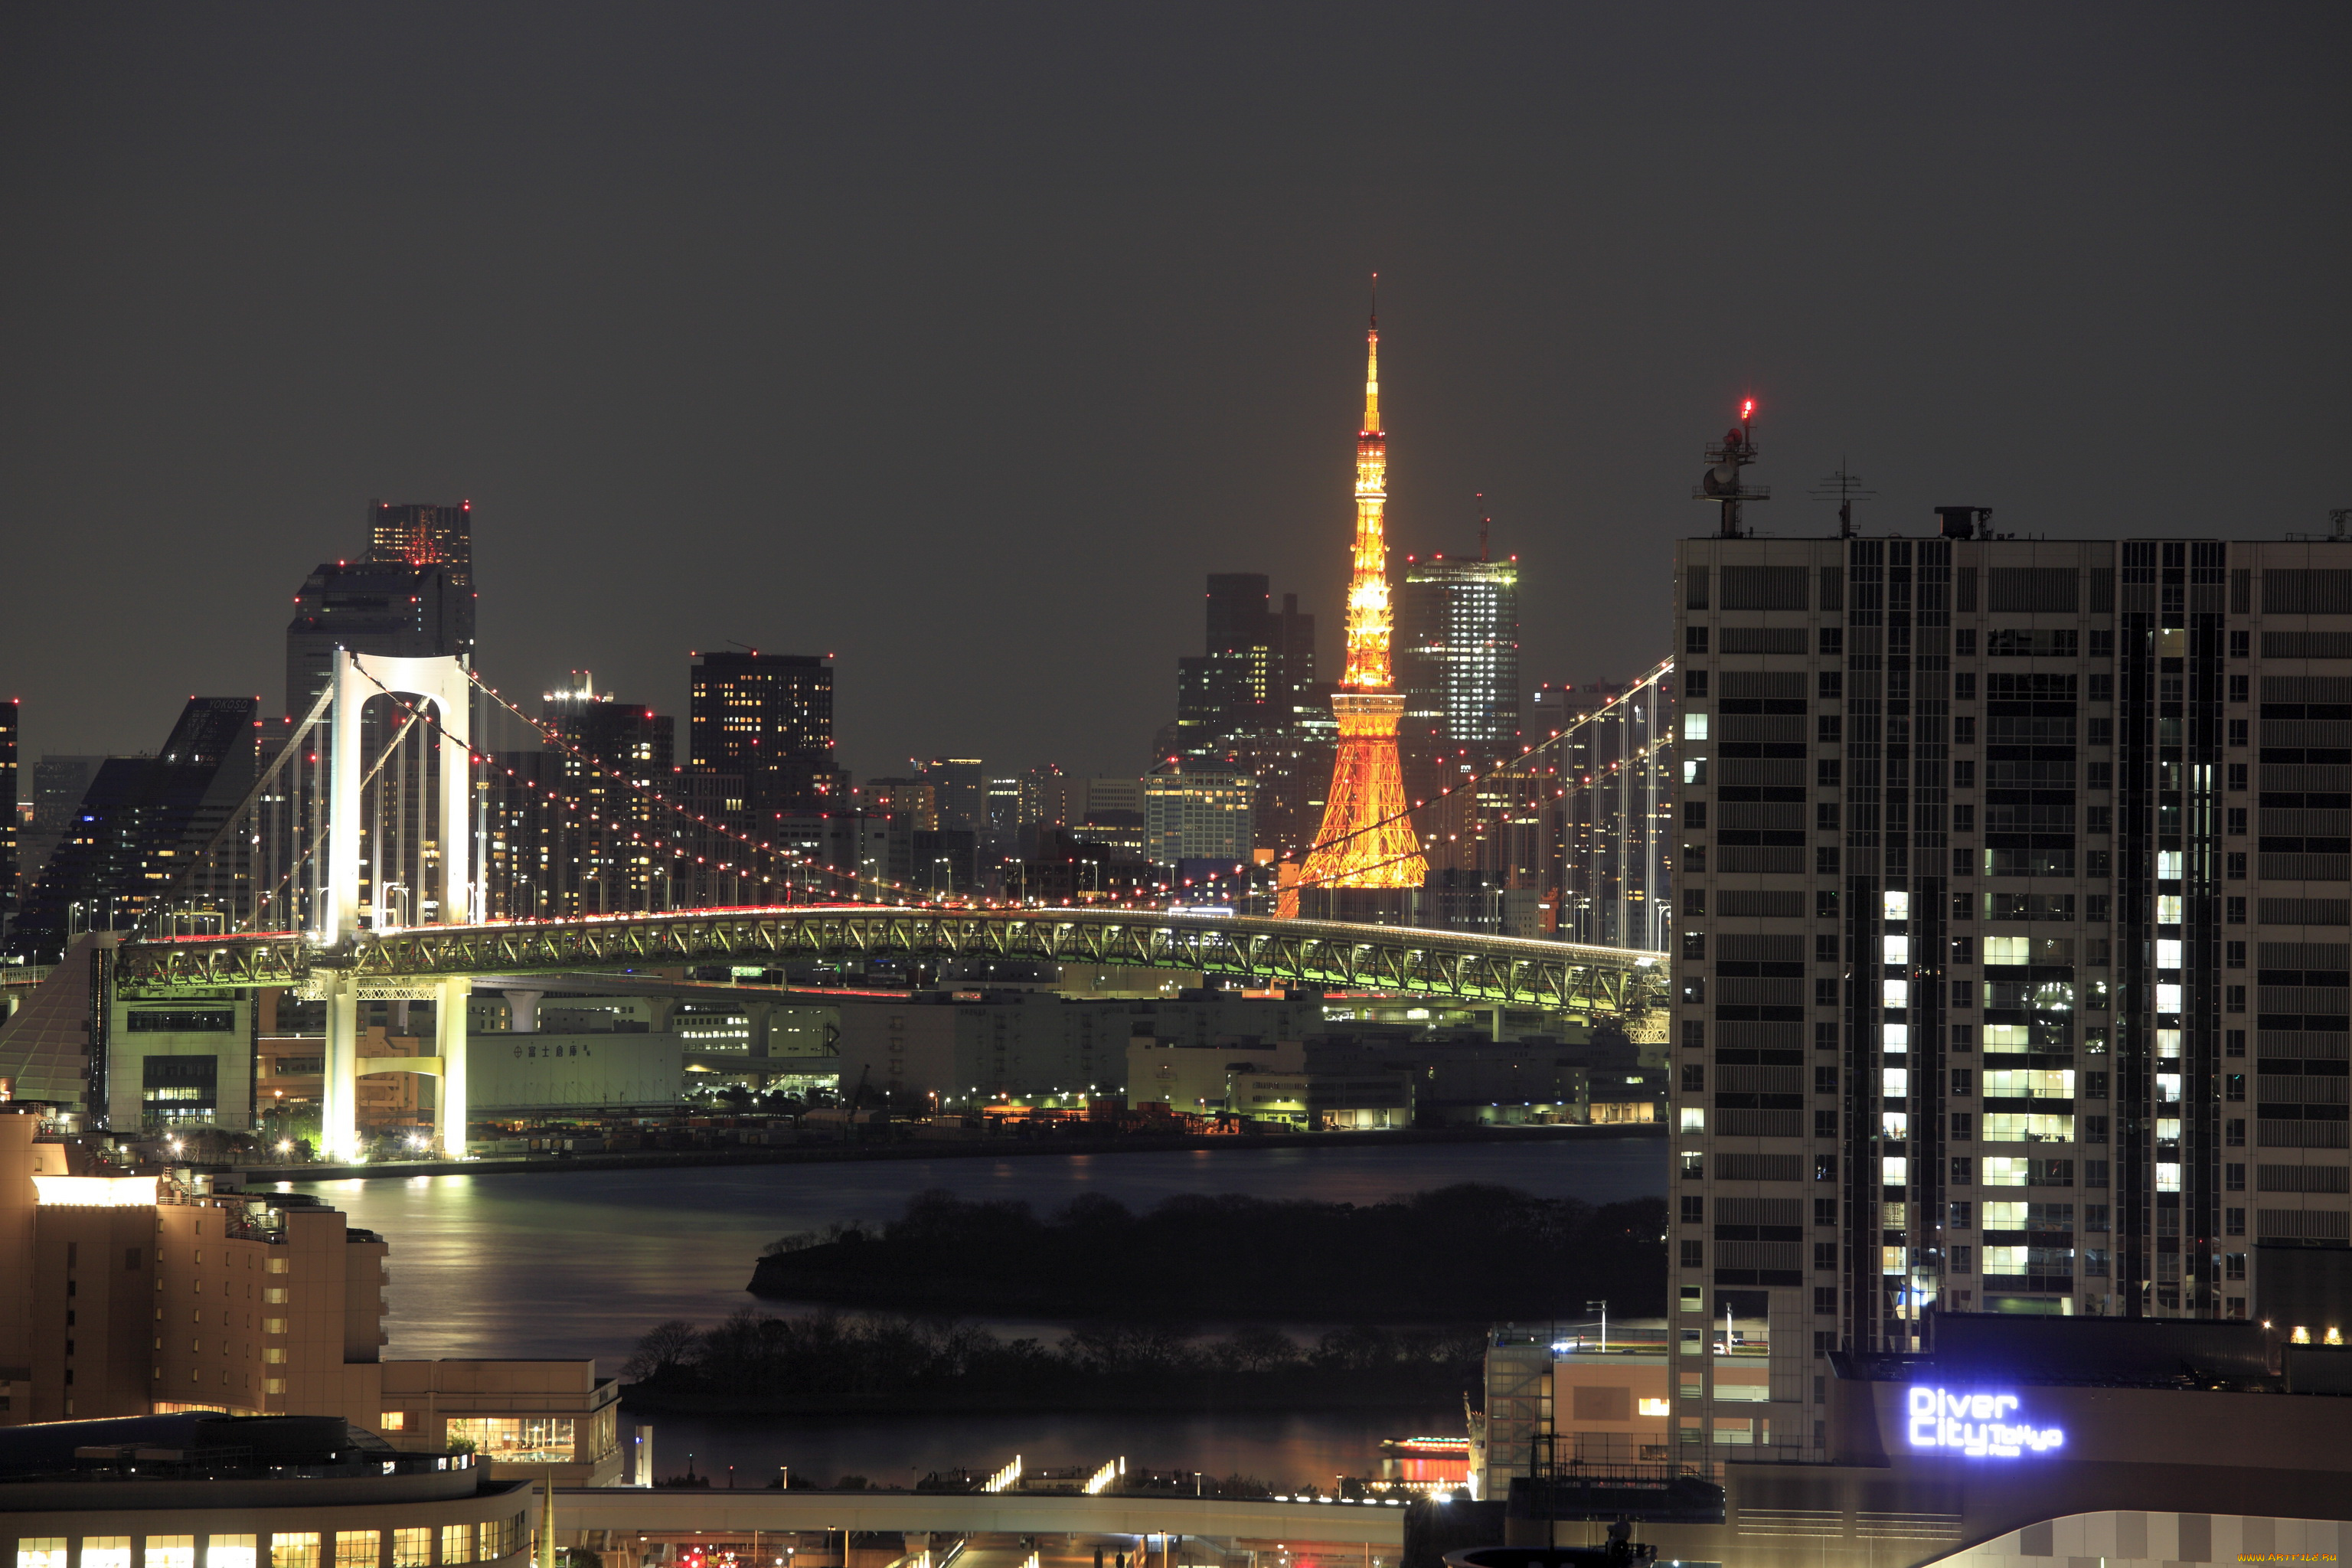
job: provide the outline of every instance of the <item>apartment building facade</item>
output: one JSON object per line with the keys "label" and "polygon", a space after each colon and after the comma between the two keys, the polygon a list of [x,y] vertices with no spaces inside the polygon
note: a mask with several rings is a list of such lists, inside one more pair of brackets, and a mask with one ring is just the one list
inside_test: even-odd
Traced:
{"label": "apartment building facade", "polygon": [[[2259,1318],[2264,1261],[2352,1243],[2352,1162],[2346,1096],[2352,961],[2352,543],[2315,542],[2018,540],[1987,535],[1974,509],[1948,509],[1939,538],[1692,539],[1679,549],[1675,584],[1682,687],[1673,1177],[1676,1447],[1688,1458],[1757,1446],[1821,1451],[1827,1352],[1927,1350],[1937,1310],[2164,1318]],[[1719,1397],[1717,1367],[1769,1343],[1769,1399]]]}

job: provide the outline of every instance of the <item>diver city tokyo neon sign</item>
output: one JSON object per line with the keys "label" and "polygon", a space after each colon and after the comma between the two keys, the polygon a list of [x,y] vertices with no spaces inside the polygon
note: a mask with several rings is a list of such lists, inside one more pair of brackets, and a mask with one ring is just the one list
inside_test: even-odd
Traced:
{"label": "diver city tokyo neon sign", "polygon": [[2063,1432],[2058,1427],[2039,1428],[2011,1417],[2022,1401],[2014,1394],[1986,1393],[1956,1393],[1940,1388],[1914,1385],[1907,1394],[1908,1441],[1914,1450],[1942,1450],[1970,1458],[2017,1458],[2029,1452],[2039,1455],[2063,1447]]}

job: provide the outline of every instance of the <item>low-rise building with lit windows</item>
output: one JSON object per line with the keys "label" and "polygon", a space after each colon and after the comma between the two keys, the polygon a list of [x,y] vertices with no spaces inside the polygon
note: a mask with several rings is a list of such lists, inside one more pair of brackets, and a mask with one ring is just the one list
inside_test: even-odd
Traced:
{"label": "low-rise building with lit windows", "polygon": [[37,1138],[40,1108],[0,1106],[0,1427],[168,1415],[315,1417],[391,1435],[404,1450],[440,1451],[461,1438],[497,1475],[522,1463],[579,1484],[605,1484],[617,1475],[616,1384],[596,1380],[593,1362],[384,1362],[388,1242],[307,1194],[212,1191],[164,1175],[100,1173],[73,1143]]}
{"label": "low-rise building with lit windows", "polygon": [[330,1417],[233,1417],[190,1414],[25,1426],[0,1433],[0,1558],[22,1568],[503,1568],[527,1562],[541,1513],[538,1485],[528,1479],[497,1478],[467,1453],[398,1454],[373,1435]]}

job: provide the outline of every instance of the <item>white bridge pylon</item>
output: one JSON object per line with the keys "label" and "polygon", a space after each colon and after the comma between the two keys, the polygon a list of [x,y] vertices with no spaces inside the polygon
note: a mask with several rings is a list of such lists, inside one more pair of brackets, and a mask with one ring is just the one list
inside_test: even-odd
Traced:
{"label": "white bridge pylon", "polygon": [[[471,864],[470,679],[458,658],[402,658],[362,654],[338,647],[334,660],[329,719],[330,745],[326,820],[326,885],[310,937],[328,962],[314,964],[328,1005],[320,1137],[325,1158],[349,1161],[362,1154],[357,1121],[359,983],[350,970],[334,966],[333,955],[349,951],[360,930],[362,797],[368,770],[362,750],[362,712],[370,698],[387,692],[407,699],[420,713],[430,709],[441,732],[438,831],[431,844],[437,856],[439,892],[433,917],[438,924],[462,924],[471,921],[474,887]],[[445,979],[428,982],[434,993],[438,1087],[436,1100],[436,1141],[444,1158],[463,1158],[467,1123],[466,1015],[470,982]],[[377,927],[387,918],[381,844],[374,846]],[[388,1058],[425,1068],[416,1058]]]}

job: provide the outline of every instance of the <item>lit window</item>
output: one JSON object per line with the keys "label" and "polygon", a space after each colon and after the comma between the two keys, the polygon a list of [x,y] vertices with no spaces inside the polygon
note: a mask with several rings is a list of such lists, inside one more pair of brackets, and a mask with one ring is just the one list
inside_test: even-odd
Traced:
{"label": "lit window", "polygon": [[215,1532],[209,1535],[205,1549],[205,1568],[257,1568],[256,1535]]}
{"label": "lit window", "polygon": [[569,1417],[470,1417],[450,1419],[447,1423],[447,1441],[454,1446],[462,1438],[485,1460],[509,1463],[570,1463],[574,1456],[574,1420]]}

